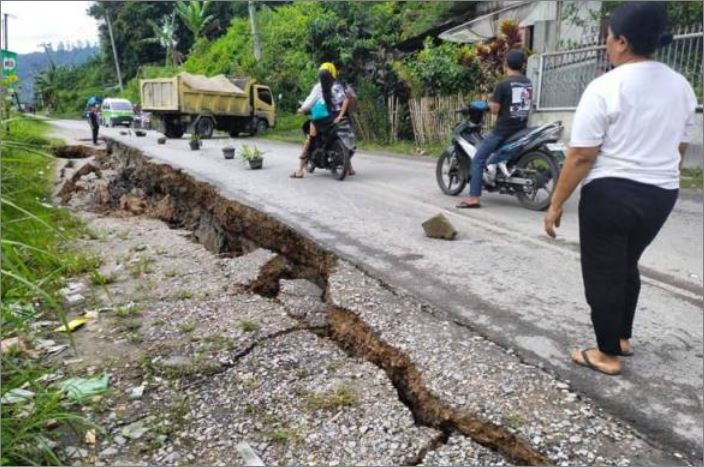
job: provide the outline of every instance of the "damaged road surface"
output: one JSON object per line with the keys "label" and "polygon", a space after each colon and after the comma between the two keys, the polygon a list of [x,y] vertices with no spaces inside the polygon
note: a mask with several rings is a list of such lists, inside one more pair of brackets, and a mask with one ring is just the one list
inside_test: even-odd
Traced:
{"label": "damaged road surface", "polygon": [[[358,176],[343,184],[317,174],[302,181],[285,178],[294,158],[280,144],[268,147],[264,171],[252,172],[222,157],[218,147],[228,140],[212,140],[198,154],[188,151],[184,140],[157,146],[155,133],[139,139],[109,132],[111,154],[97,157],[84,182],[72,178],[80,166],[64,174],[71,185],[63,194],[73,208],[152,217],[191,233],[216,265],[184,276],[163,277],[148,287],[136,280],[146,303],[138,344],[151,358],[140,358],[141,371],[170,383],[145,395],[141,415],[150,418],[149,405],[176,406],[187,427],[171,429],[144,461],[163,463],[240,463],[234,446],[247,441],[266,463],[439,464],[685,464],[701,455],[701,294],[693,282],[674,280],[667,268],[690,267],[683,259],[645,277],[640,314],[641,338],[633,341],[639,354],[627,362],[624,377],[610,378],[573,367],[565,358],[570,347],[590,344],[593,338],[581,292],[578,258],[570,243],[553,244],[481,217],[445,212],[461,233],[456,243],[425,239],[419,225],[449,199],[403,191],[409,177],[433,175],[427,164],[386,158],[360,160]],[[123,289],[132,279],[109,285],[111,301],[129,301],[137,290]],[[153,248],[172,249],[174,232],[164,224]],[[191,293],[174,292],[168,281],[189,280]],[[177,254],[167,254],[177,264],[185,259]],[[656,306],[671,311],[668,317],[656,312]],[[73,124],[61,122],[65,136]],[[656,271],[657,257],[646,266]],[[538,230],[541,215],[533,213]]]}

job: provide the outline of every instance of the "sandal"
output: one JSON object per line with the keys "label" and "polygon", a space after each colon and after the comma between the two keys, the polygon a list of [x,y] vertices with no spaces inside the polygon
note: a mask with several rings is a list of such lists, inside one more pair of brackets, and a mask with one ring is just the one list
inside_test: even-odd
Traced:
{"label": "sandal", "polygon": [[296,171],[289,176],[289,178],[300,179],[304,178],[304,175],[302,174],[298,174]]}
{"label": "sandal", "polygon": [[470,204],[465,201],[461,201],[460,203],[456,205],[456,208],[461,209],[474,209],[481,208],[481,204],[480,203],[476,203]]}
{"label": "sandal", "polygon": [[587,351],[592,349],[586,349],[582,350],[580,354],[582,358],[582,362],[576,359],[572,355],[572,361],[578,365],[582,366],[609,376],[616,376],[621,374],[621,370],[616,371],[612,372],[607,371],[598,367],[591,362],[587,354]]}
{"label": "sandal", "polygon": [[619,344],[620,353],[619,355],[623,357],[630,357],[634,355],[633,350],[623,351]]}

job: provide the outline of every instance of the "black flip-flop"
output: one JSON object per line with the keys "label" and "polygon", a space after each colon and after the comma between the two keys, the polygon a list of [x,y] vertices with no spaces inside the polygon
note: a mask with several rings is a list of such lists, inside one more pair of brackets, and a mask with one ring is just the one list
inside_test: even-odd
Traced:
{"label": "black flip-flop", "polygon": [[476,209],[481,208],[481,203],[469,204],[464,201],[463,201],[456,205],[456,208],[461,209]]}
{"label": "black flip-flop", "polygon": [[582,362],[576,360],[572,357],[572,361],[578,365],[582,366],[601,373],[610,376],[616,376],[621,374],[620,370],[616,372],[608,372],[594,365],[589,359],[587,355],[587,350],[591,349],[586,349],[581,351],[581,355],[583,360]]}
{"label": "black flip-flop", "polygon": [[621,350],[619,355],[623,357],[630,357],[634,355],[635,354],[631,351],[626,352],[622,350]]}

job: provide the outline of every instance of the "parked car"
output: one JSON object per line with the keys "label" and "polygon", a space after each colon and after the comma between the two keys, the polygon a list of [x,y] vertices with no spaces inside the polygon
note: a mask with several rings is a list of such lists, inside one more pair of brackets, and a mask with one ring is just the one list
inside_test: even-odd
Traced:
{"label": "parked car", "polygon": [[103,126],[112,127],[120,125],[130,126],[134,119],[133,105],[129,100],[117,98],[107,98],[103,100],[101,108],[101,123]]}

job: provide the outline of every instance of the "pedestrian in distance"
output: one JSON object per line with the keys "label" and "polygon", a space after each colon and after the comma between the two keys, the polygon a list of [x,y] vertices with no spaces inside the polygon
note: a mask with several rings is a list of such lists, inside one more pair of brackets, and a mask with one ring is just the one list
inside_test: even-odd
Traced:
{"label": "pedestrian in distance", "polygon": [[99,109],[99,105],[95,104],[91,109],[89,113],[89,123],[91,128],[93,144],[98,146],[98,136],[100,125]]}
{"label": "pedestrian in distance", "polygon": [[634,355],[630,341],[640,290],[639,259],[665,223],[678,197],[680,168],[689,142],[694,136],[697,99],[691,86],[685,78],[652,57],[657,48],[671,43],[672,36],[666,33],[668,16],[662,2],[627,2],[616,9],[611,17],[606,45],[609,58],[614,68],[591,82],[583,93],[574,117],[569,151],[544,222],[545,233],[554,238],[561,219],[564,204],[581,182],[582,186],[578,212],[582,276],[597,343],[597,348],[573,351],[571,358],[575,363],[608,375],[619,375],[624,364],[621,358]]}

